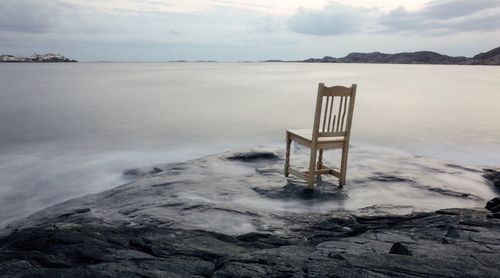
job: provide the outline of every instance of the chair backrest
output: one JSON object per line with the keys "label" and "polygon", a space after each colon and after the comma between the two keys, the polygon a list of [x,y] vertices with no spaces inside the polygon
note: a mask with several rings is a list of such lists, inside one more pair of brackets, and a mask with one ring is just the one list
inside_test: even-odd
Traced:
{"label": "chair backrest", "polygon": [[349,87],[340,86],[326,87],[323,83],[319,83],[313,130],[312,139],[316,142],[318,137],[326,137],[345,136],[346,140],[349,139],[353,114],[354,104],[356,93],[356,83]]}

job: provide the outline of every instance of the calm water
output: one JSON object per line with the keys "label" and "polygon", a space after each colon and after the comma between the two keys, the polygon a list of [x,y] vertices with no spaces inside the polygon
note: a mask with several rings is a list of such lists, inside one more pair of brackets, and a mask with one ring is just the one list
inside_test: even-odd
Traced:
{"label": "calm water", "polygon": [[311,127],[317,83],[336,84],[358,83],[352,142],[356,146],[389,148],[406,153],[426,156],[466,165],[483,165],[500,166],[500,67],[462,66],[260,63],[81,63],[77,64],[0,64],[0,193],[0,226],[16,218],[27,215],[38,209],[84,194],[102,191],[123,183],[121,172],[124,168],[189,159],[242,146],[263,145],[284,145],[284,129]]}

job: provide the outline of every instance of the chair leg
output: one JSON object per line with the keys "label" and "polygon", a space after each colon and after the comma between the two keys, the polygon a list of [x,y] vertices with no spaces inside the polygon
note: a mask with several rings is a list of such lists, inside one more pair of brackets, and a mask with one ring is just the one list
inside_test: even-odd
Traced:
{"label": "chair leg", "polygon": [[290,136],[288,132],[286,132],[286,153],[285,160],[284,173],[285,177],[287,177],[289,176],[290,158],[290,151],[291,141]]}
{"label": "chair leg", "polygon": [[322,166],[323,154],[323,149],[320,149],[319,152],[318,160],[317,165],[317,170],[321,170]]}
{"label": "chair leg", "polygon": [[316,175],[315,176],[316,168],[316,159],[317,151],[314,145],[313,147],[312,145],[311,150],[310,161],[309,165],[309,169],[308,183],[309,189],[313,189]]}
{"label": "chair leg", "polygon": [[348,152],[349,144],[347,143],[345,143],[343,148],[342,149],[342,154],[340,172],[340,177],[341,175],[339,182],[340,187],[342,187],[345,185],[346,181],[347,162],[348,160]]}

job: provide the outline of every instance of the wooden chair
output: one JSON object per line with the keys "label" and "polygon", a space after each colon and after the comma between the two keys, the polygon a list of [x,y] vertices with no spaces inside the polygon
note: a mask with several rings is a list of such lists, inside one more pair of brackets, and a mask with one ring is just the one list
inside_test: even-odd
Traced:
{"label": "wooden chair", "polygon": [[[286,177],[291,174],[306,181],[311,190],[314,186],[316,176],[325,174],[329,174],[339,178],[339,183],[340,187],[344,186],[346,181],[346,175],[350,134],[356,91],[356,83],[349,87],[338,86],[326,87],[321,82],[318,87],[317,99],[314,120],[313,129],[286,130],[286,156],[284,172]],[[311,149],[308,171],[303,172],[290,167],[290,147],[292,140]],[[322,161],[323,157],[323,150],[342,148],[342,153],[340,171],[324,166]]]}

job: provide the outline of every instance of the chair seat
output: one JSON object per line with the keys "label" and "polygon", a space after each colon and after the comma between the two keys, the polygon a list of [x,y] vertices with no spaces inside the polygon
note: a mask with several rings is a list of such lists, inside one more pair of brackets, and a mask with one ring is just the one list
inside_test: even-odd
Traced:
{"label": "chair seat", "polygon": [[[312,129],[290,129],[286,131],[290,134],[291,139],[301,144],[308,146],[312,143]],[[345,140],[345,136],[338,136],[334,137],[318,137],[318,147],[323,148],[321,147],[328,148],[337,148],[342,147]]]}

